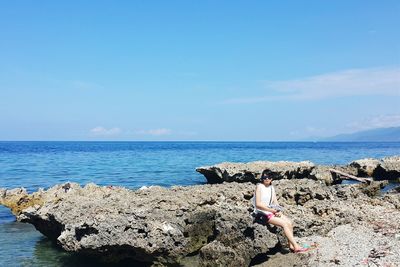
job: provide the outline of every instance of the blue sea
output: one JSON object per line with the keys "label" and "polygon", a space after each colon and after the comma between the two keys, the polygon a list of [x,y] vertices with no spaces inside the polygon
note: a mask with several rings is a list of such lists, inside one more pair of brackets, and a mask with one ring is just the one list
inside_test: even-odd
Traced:
{"label": "blue sea", "polygon": [[[308,160],[318,164],[347,164],[353,160],[370,157],[379,158],[387,156],[400,155],[400,143],[328,142],[0,142],[0,187],[8,188],[23,187],[32,192],[40,188],[46,188],[69,181],[84,184],[92,182],[101,185],[117,185],[135,189],[142,186],[157,185],[163,186],[204,184],[207,180],[195,171],[196,167],[215,164],[226,161],[237,162],[246,162],[260,160],[276,161],[281,160],[297,161]],[[90,266],[101,266],[98,263],[77,257],[56,248],[30,225],[17,223],[8,209],[0,206],[0,266]]]}

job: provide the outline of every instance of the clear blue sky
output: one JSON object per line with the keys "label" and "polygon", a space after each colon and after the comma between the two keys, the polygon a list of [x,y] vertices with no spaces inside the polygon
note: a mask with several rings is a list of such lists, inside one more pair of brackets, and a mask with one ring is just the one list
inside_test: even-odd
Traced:
{"label": "clear blue sky", "polygon": [[298,140],[311,136],[325,136],[379,127],[400,126],[400,1],[181,1],[0,1],[0,140]]}

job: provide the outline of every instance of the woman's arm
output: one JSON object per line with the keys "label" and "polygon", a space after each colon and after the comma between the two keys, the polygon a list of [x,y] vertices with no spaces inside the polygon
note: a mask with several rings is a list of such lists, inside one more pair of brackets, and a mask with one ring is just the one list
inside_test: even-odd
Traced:
{"label": "woman's arm", "polygon": [[264,203],[262,203],[261,198],[261,185],[257,185],[256,190],[255,197],[256,195],[255,204],[257,209],[274,213],[278,212],[277,211],[277,210],[270,208]]}
{"label": "woman's arm", "polygon": [[273,189],[272,203],[275,205],[279,205],[276,195],[275,188],[273,188]]}

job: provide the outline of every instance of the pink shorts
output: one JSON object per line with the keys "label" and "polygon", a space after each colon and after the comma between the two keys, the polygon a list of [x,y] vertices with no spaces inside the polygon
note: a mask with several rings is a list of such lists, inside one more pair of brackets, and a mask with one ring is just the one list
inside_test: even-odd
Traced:
{"label": "pink shorts", "polygon": [[272,218],[276,216],[272,213],[270,213],[265,215],[267,217],[268,221]]}

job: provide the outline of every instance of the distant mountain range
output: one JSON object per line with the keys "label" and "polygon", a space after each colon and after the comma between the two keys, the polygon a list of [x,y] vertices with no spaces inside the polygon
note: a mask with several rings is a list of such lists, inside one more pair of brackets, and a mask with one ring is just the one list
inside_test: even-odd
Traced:
{"label": "distant mountain range", "polygon": [[317,138],[316,141],[363,141],[368,142],[368,141],[372,142],[376,141],[377,142],[400,142],[400,127],[392,127],[388,128],[380,128],[357,132],[349,134],[342,134],[326,138]]}

